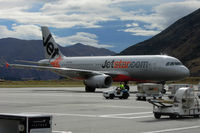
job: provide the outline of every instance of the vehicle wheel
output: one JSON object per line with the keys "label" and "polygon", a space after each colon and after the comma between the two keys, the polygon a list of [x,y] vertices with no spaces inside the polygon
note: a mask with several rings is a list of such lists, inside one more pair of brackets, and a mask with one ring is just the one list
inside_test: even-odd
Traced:
{"label": "vehicle wheel", "polygon": [[142,98],[138,96],[137,99],[138,100],[140,100]]}
{"label": "vehicle wheel", "polygon": [[166,94],[166,89],[162,89],[161,93],[164,94]]}
{"label": "vehicle wheel", "polygon": [[145,101],[146,101],[146,97],[141,98]]}
{"label": "vehicle wheel", "polygon": [[172,114],[168,117],[170,117],[170,119],[176,119],[177,117],[177,115],[176,114]]}
{"label": "vehicle wheel", "polygon": [[179,116],[178,114],[178,118],[181,119],[184,117],[180,115]]}
{"label": "vehicle wheel", "polygon": [[95,90],[96,88],[91,87],[87,86],[85,86],[85,92],[95,92]]}
{"label": "vehicle wheel", "polygon": [[161,114],[157,113],[154,113],[154,117],[157,119],[160,119],[161,118]]}
{"label": "vehicle wheel", "polygon": [[109,97],[104,97],[107,99],[109,99]]}
{"label": "vehicle wheel", "polygon": [[199,118],[199,115],[194,115],[194,118]]}
{"label": "vehicle wheel", "polygon": [[125,94],[124,92],[122,96],[125,100],[126,99],[129,97],[129,94],[125,92]]}
{"label": "vehicle wheel", "polygon": [[109,97],[111,99],[115,98],[114,97],[114,94],[110,94]]}

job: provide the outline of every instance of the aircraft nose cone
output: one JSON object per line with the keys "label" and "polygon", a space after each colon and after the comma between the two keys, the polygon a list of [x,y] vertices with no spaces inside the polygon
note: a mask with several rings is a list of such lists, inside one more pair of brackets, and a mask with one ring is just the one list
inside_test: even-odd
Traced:
{"label": "aircraft nose cone", "polygon": [[183,77],[188,77],[190,74],[190,72],[188,68],[184,66],[182,70],[182,73]]}

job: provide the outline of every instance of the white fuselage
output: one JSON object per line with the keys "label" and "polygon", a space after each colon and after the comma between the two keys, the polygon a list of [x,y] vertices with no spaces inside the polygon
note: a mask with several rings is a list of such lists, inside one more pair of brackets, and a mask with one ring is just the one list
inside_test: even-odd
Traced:
{"label": "white fuselage", "polygon": [[[189,70],[177,59],[173,57],[164,55],[144,55],[142,56],[105,56],[83,57],[63,57],[63,58],[59,63],[61,68],[65,68],[82,69],[86,70],[99,71],[111,76],[112,77],[114,81],[146,81],[151,80],[160,81],[177,80],[182,79],[188,76],[189,76]],[[77,74],[71,73],[60,73],[60,75],[67,77],[78,79],[79,78]]]}

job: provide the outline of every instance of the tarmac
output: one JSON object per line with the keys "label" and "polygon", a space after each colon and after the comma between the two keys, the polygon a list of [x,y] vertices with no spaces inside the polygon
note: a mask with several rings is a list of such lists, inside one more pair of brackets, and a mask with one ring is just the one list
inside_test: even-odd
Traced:
{"label": "tarmac", "polygon": [[163,133],[167,132],[174,133],[199,133],[200,127],[200,118],[195,118],[191,117],[178,119],[170,119],[166,116],[162,116],[159,120],[155,119],[152,112],[153,106],[147,102],[143,101],[137,101],[134,93],[132,92],[135,90],[135,86],[131,86],[131,93],[130,97],[126,100],[121,100],[117,99],[109,100],[105,99],[102,95],[102,91],[107,89],[99,90],[95,93],[88,93],[84,92],[84,87],[47,88],[0,88],[0,113],[30,113],[49,114],[53,115],[53,133]]}

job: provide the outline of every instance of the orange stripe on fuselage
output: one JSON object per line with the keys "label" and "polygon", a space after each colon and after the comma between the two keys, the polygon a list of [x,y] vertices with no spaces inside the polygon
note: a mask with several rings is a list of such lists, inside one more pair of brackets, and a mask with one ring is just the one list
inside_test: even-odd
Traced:
{"label": "orange stripe on fuselage", "polygon": [[59,57],[55,59],[55,60],[50,63],[53,67],[59,67],[60,69],[60,64],[59,63],[63,60],[61,56],[59,56]]}

